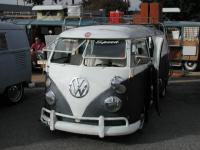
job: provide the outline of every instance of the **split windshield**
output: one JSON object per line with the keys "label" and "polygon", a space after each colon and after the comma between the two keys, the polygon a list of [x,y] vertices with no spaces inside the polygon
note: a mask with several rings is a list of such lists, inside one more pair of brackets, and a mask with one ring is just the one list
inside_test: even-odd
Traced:
{"label": "split windshield", "polygon": [[56,63],[61,63],[73,65],[81,65],[82,62],[85,66],[116,66],[121,67],[126,65],[126,50],[125,52],[126,45],[126,41],[124,40],[110,40],[104,39],[106,40],[98,39],[93,40],[77,39],[59,39],[55,47],[53,54],[51,58],[51,62]]}

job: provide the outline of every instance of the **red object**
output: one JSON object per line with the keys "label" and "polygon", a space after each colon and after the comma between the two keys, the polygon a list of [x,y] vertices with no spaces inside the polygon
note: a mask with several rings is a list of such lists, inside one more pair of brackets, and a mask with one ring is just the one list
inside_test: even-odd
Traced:
{"label": "red object", "polygon": [[31,49],[33,49],[33,51],[41,51],[45,46],[46,45],[42,42],[37,42],[36,44],[36,42],[32,44]]}
{"label": "red object", "polygon": [[158,24],[160,19],[159,20],[160,16],[160,8],[159,3],[151,3],[150,6],[150,16],[149,14],[150,19],[150,23],[154,24]]}
{"label": "red object", "polygon": [[36,65],[37,63],[37,54],[40,50],[41,52],[45,46],[45,44],[38,39],[34,39],[36,40],[31,46],[31,57],[32,63]]}
{"label": "red object", "polygon": [[122,23],[122,18],[124,15],[124,13],[119,11],[110,11],[109,20],[110,23],[113,24],[118,24]]}

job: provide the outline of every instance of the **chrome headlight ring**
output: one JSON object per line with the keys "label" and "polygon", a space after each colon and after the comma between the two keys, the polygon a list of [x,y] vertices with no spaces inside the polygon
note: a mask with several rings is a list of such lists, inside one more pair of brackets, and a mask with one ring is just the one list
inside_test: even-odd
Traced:
{"label": "chrome headlight ring", "polygon": [[50,90],[45,94],[46,98],[46,102],[50,105],[54,105],[56,101],[56,97],[53,91]]}
{"label": "chrome headlight ring", "polygon": [[123,78],[119,76],[114,76],[116,77],[112,78],[111,82],[111,86],[114,91],[119,94],[124,94],[125,93],[127,89],[126,88],[123,84],[120,84],[125,80]]}
{"label": "chrome headlight ring", "polygon": [[51,85],[52,82],[50,78],[47,76],[46,79],[45,85],[47,89],[49,89]]}
{"label": "chrome headlight ring", "polygon": [[109,97],[106,99],[105,99],[104,103],[104,107],[107,111],[112,112],[116,112],[120,110],[122,106],[122,100],[119,98],[115,96],[111,96]]}

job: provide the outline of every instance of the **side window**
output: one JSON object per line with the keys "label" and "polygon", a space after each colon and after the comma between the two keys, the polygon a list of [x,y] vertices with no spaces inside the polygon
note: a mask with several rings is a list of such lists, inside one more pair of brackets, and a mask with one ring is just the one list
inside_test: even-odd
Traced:
{"label": "side window", "polygon": [[137,55],[146,56],[144,57],[149,57],[148,53],[148,49],[146,43],[146,41],[141,41],[137,43]]}
{"label": "side window", "polygon": [[132,41],[131,52],[131,66],[135,66],[140,65],[147,64],[150,60],[148,49],[147,45],[147,41],[145,40],[139,40],[135,41]]}
{"label": "side window", "polygon": [[0,33],[0,50],[3,50],[8,49],[7,44],[5,33]]}

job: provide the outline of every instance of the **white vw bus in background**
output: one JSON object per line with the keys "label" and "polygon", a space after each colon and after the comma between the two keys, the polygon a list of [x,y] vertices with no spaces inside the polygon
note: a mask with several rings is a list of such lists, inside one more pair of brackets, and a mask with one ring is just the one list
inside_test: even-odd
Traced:
{"label": "white vw bus in background", "polygon": [[68,132],[92,135],[97,135],[102,138],[105,136],[114,136],[130,134],[142,128],[152,98],[157,107],[159,98],[159,94],[164,96],[166,87],[168,80],[168,69],[169,65],[168,52],[168,46],[165,37],[163,33],[154,29],[142,26],[134,25],[98,25],[94,26],[82,27],[68,30],[60,34],[53,49],[50,53],[47,64],[46,93],[46,98],[41,113],[41,121],[49,126],[51,130],[60,130]]}

